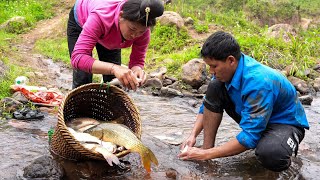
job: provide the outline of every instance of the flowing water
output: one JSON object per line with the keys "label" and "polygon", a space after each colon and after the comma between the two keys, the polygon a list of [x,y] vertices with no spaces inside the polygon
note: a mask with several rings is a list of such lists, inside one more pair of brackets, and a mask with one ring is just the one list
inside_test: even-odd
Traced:
{"label": "flowing water", "polygon": [[[68,179],[177,179],[272,179],[317,179],[320,172],[320,147],[319,143],[320,135],[319,117],[320,111],[320,98],[316,96],[311,106],[305,106],[305,110],[310,124],[311,129],[307,131],[303,142],[300,144],[298,156],[294,158],[291,166],[288,170],[278,173],[267,170],[260,166],[256,160],[254,155],[254,151],[248,151],[236,156],[205,161],[183,161],[178,159],[179,148],[178,144],[189,135],[193,126],[196,114],[199,104],[199,100],[184,98],[166,98],[147,95],[137,92],[130,92],[129,94],[140,111],[142,122],[142,142],[154,152],[160,162],[158,167],[153,166],[151,174],[147,174],[141,165],[139,155],[132,153],[123,158],[124,162],[129,168],[125,170],[115,169],[105,172],[99,171],[107,169],[106,163],[95,162],[90,166],[81,162],[73,162],[65,160],[61,160],[67,174]],[[44,120],[36,121],[24,121],[12,120],[0,122],[0,157],[1,161],[0,170],[0,179],[15,179],[18,173],[23,171],[23,168],[29,164],[35,159],[46,154],[50,154],[47,136],[47,131],[57,123],[57,117],[53,114],[47,114]],[[236,136],[240,130],[230,117],[224,115],[223,120],[219,129],[216,142],[218,145],[223,143]],[[201,133],[197,140],[197,144],[200,145],[203,137]]]}

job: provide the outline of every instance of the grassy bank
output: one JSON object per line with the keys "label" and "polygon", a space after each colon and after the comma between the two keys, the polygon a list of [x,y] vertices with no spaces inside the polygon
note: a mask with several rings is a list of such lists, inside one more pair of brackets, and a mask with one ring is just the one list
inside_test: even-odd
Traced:
{"label": "grassy bank", "polygon": [[[223,30],[232,33],[240,43],[243,52],[255,58],[259,61],[272,67],[280,69],[288,65],[291,65],[298,70],[297,76],[306,78],[303,72],[307,69],[314,66],[320,54],[319,48],[320,40],[320,24],[315,23],[307,30],[303,30],[297,26],[296,18],[301,17],[319,20],[320,16],[320,2],[317,0],[290,0],[272,1],[264,0],[260,1],[252,0],[210,0],[206,1],[202,0],[176,0],[171,4],[165,6],[166,10],[178,12],[183,18],[192,17],[195,23],[192,28],[199,33],[205,33],[207,37],[212,32],[216,30]],[[203,42],[196,39],[192,39],[188,32],[187,28],[178,30],[178,28],[158,25],[152,29],[151,42],[147,53],[146,64],[147,71],[153,70],[160,66],[166,66],[168,69],[168,74],[179,78],[181,66],[191,59],[199,56],[200,48]],[[40,40],[36,43],[35,50],[57,61],[62,61],[70,65],[70,61],[68,53],[66,37],[61,34]],[[44,1],[40,2],[30,1],[26,1],[33,4],[25,8],[18,5],[23,1],[14,1],[8,6],[12,7],[17,4],[16,8],[9,8],[4,15],[0,16],[2,22],[21,11],[21,15],[28,14],[28,22],[33,24],[40,19],[47,18],[53,14],[43,13],[43,9],[52,9],[53,5],[56,1]],[[285,41],[281,38],[273,38],[268,35],[268,28],[275,23],[290,23],[297,29],[296,36],[289,36],[290,41]],[[130,49],[124,49],[122,52],[122,63],[127,64],[129,60]],[[16,74],[13,70],[9,70],[6,75],[3,84],[7,81],[12,81]],[[0,39],[6,39],[6,36],[16,36],[13,34],[2,33]],[[1,48],[6,49],[7,43],[2,41]],[[6,90],[0,91],[0,97],[4,97]],[[0,10],[4,10],[3,5],[4,2],[0,1]],[[9,65],[10,69],[15,69],[14,65]],[[6,60],[6,55],[2,55],[2,59]],[[213,30],[209,28],[213,26],[217,28]],[[36,6],[40,10],[35,10]],[[8,66],[8,61],[4,63]],[[37,12],[32,15],[33,11]]]}
{"label": "grassy bank", "polygon": [[40,21],[40,20],[49,18],[54,15],[53,10],[56,1],[42,0],[44,1],[26,0],[9,0],[7,1],[0,1],[0,24],[2,24],[14,17],[19,16],[24,17],[27,27],[22,27],[18,24],[13,24],[13,31],[9,31],[9,32],[4,29],[0,29],[0,61],[2,61],[5,71],[0,73],[3,75],[0,78],[0,99],[7,96],[10,96],[10,87],[13,83],[15,78],[20,75],[24,75],[28,69],[17,65],[16,61],[21,61],[15,54],[15,49],[10,46],[12,42],[16,41],[18,34],[27,32],[35,26],[36,22]]}

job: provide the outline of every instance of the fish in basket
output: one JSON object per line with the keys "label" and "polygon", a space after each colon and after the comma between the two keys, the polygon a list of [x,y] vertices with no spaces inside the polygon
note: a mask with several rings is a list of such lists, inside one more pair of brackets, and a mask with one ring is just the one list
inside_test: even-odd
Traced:
{"label": "fish in basket", "polygon": [[149,173],[151,170],[151,163],[158,164],[156,157],[150,149],[143,145],[140,140],[141,136],[141,122],[138,110],[129,96],[121,89],[112,85],[102,85],[98,83],[92,83],[78,87],[67,94],[64,99],[59,108],[58,119],[50,145],[50,151],[61,157],[71,160],[106,160],[110,165],[119,163],[118,159],[132,152],[139,153],[143,165]]}

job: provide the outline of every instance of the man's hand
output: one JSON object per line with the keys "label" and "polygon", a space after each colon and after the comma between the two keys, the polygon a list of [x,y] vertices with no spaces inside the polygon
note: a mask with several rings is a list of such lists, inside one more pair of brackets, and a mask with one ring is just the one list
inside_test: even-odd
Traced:
{"label": "man's hand", "polygon": [[208,155],[208,150],[194,147],[188,147],[182,151],[178,156],[180,159],[185,160],[206,160],[210,159]]}
{"label": "man's hand", "polygon": [[196,141],[196,137],[195,137],[191,135],[181,144],[180,149],[181,150],[185,149],[186,146],[191,147],[193,147],[195,145]]}

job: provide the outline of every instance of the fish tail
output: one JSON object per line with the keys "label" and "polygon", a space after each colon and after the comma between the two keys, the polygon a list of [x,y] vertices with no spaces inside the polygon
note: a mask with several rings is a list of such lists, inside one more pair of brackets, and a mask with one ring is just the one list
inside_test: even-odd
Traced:
{"label": "fish tail", "polygon": [[142,145],[143,146],[139,146],[136,151],[137,152],[139,153],[141,157],[141,161],[144,167],[149,174],[151,171],[151,162],[155,164],[156,165],[158,165],[158,161],[156,157],[152,151],[147,147]]}

